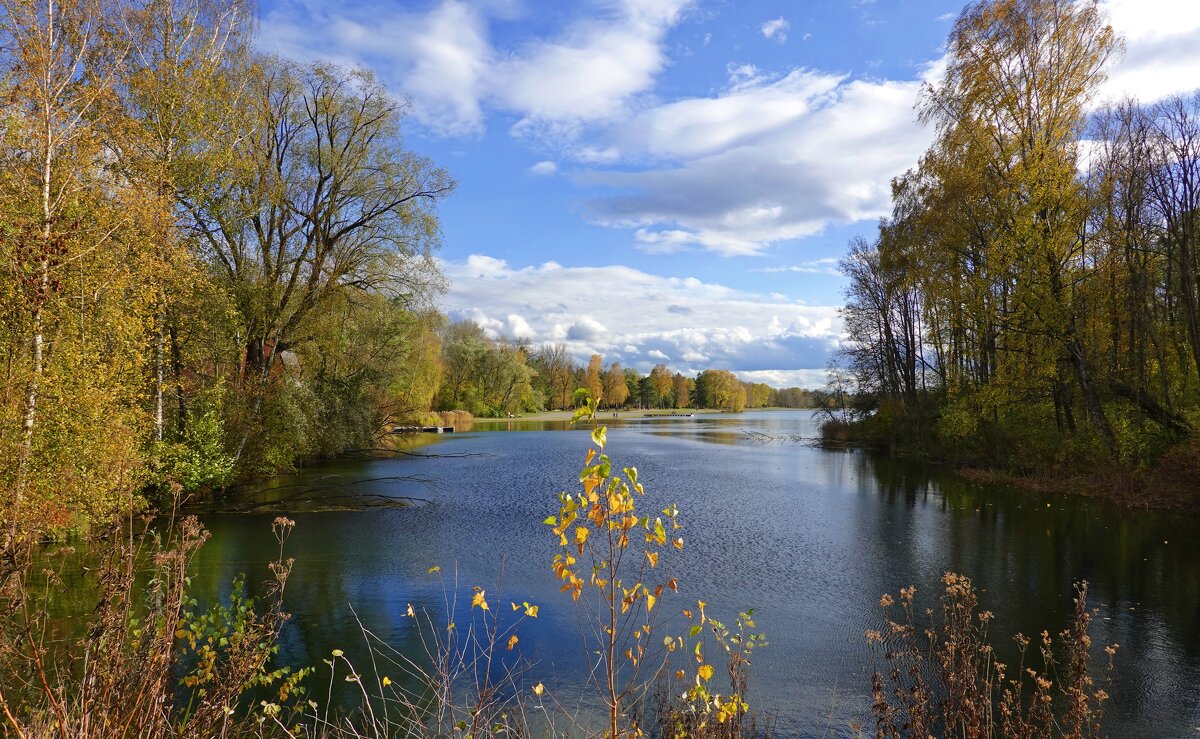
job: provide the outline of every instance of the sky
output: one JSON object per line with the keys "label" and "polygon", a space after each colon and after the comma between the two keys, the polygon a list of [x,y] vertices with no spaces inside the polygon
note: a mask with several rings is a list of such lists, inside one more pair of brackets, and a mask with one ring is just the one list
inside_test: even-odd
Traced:
{"label": "sky", "polygon": [[[458,188],[440,207],[443,240],[439,259],[451,285],[438,304],[453,320],[475,320],[491,335],[564,343],[581,363],[593,352],[645,373],[657,362],[691,375],[704,368],[729,369],[748,381],[819,388],[842,333],[838,310],[846,283],[836,266],[852,236],[871,237],[879,218],[890,213],[890,179],[913,167],[933,137],[915,118],[922,85],[939,79],[947,35],[963,5],[946,0],[812,0],[808,2],[709,0],[264,0],[259,7],[259,47],[287,57],[370,67],[406,107],[405,145],[451,171]],[[1200,87],[1200,0],[1106,0],[1100,4],[1126,45],[1100,95],[1101,101],[1133,96],[1147,102]]]}

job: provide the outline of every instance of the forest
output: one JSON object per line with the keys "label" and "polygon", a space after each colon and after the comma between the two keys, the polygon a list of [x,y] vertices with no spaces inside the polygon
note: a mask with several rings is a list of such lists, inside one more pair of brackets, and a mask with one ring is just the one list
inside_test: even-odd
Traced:
{"label": "forest", "polygon": [[1186,477],[1197,469],[1194,439],[1200,416],[1200,264],[1200,93],[1145,105],[1135,100],[1099,100],[1100,85],[1123,46],[1096,6],[1062,18],[1056,5],[995,3],[968,7],[949,38],[949,63],[944,79],[926,89],[918,110],[936,137],[916,167],[892,182],[894,209],[872,240],[855,238],[840,266],[850,281],[844,313],[847,342],[841,356],[859,391],[856,409],[829,430],[870,444],[949,461],[1026,472],[1096,468],[1137,470],[1166,461]]}
{"label": "forest", "polygon": [[709,370],[692,379],[658,365],[646,378],[616,364],[579,366],[562,345],[540,347],[486,335],[474,322],[451,323],[435,306],[445,282],[434,256],[441,242],[437,204],[453,192],[455,181],[445,169],[405,148],[402,133],[407,106],[366,70],[284,60],[254,51],[252,8],[230,0],[155,0],[143,3],[83,0],[36,4],[5,2],[0,33],[0,78],[6,102],[0,128],[0,343],[4,358],[0,408],[0,483],[9,535],[75,529],[175,493],[192,496],[291,468],[299,462],[375,447],[382,432],[434,410],[459,410],[485,416],[572,407],[572,391],[586,385],[608,406],[727,408],[808,404],[805,393],[742,383],[727,371]]}

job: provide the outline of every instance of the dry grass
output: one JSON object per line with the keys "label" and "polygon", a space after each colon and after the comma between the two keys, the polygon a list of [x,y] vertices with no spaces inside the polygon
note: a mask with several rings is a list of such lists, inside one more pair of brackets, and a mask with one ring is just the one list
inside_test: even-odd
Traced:
{"label": "dry grass", "polygon": [[[252,687],[269,686],[286,694],[292,681],[286,671],[266,672],[279,628],[287,617],[279,607],[292,562],[281,558],[273,564],[268,607],[257,611],[253,602],[243,599],[226,608],[196,613],[196,603],[187,595],[189,563],[209,535],[193,516],[165,527],[168,538],[162,541],[152,532],[135,536],[132,522],[113,527],[97,545],[108,552],[96,575],[100,596],[83,638],[65,641],[56,638],[46,616],[49,597],[62,584],[52,566],[35,573],[34,545],[26,543],[4,554],[3,606],[0,628],[0,703],[6,736],[72,739],[219,737],[241,734],[242,698]],[[292,522],[277,518],[275,528],[281,547]]]}
{"label": "dry grass", "polygon": [[[974,739],[1032,739],[1039,738],[1090,739],[1099,735],[1107,694],[1087,672],[1091,643],[1086,581],[1076,586],[1074,624],[1062,632],[1057,650],[1049,632],[1043,631],[1036,643],[1037,669],[1030,648],[1035,642],[1019,633],[1016,637],[1021,662],[1012,667],[998,660],[987,634],[993,613],[978,610],[977,594],[969,578],[946,572],[939,609],[925,610],[926,625],[918,627],[915,609],[915,588],[902,589],[897,598],[883,595],[884,629],[867,631],[868,642],[887,670],[873,674],[873,712],[876,739],[899,739],[903,737],[952,736]],[[1110,671],[1117,646],[1105,647]]]}

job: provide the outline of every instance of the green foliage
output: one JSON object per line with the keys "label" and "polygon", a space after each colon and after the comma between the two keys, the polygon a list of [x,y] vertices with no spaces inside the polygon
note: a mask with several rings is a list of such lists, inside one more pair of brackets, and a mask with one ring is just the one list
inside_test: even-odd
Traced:
{"label": "green foliage", "polygon": [[466,321],[449,325],[443,333],[443,360],[445,380],[435,402],[438,410],[450,410],[462,408],[479,417],[498,417],[538,408],[533,385],[536,370],[530,366],[529,350],[523,345],[502,340],[494,341],[486,336],[482,328],[473,322]]}
{"label": "green foliage", "polygon": [[156,449],[157,463],[154,469],[154,483],[161,489],[166,489],[170,483],[177,483],[185,494],[218,490],[233,482],[234,460],[229,452],[222,412],[222,388],[218,385],[197,409],[194,405],[192,414],[179,440],[158,443]]}
{"label": "green foliage", "polygon": [[[1200,377],[1196,201],[1200,156],[1195,133],[1200,116],[1200,97],[1179,98],[1147,107],[1130,101],[1093,116],[1088,110],[1119,43],[1096,2],[1066,3],[1060,0],[974,3],[966,8],[949,36],[946,72],[925,94],[921,116],[936,127],[936,139],[917,167],[892,182],[893,211],[871,243],[856,237],[840,267],[850,280],[843,317],[848,337],[841,353],[861,392],[880,399],[874,417],[858,419],[853,428],[877,447],[914,449],[931,456],[1013,469],[1079,471],[1099,462],[1146,470],[1171,446],[1186,440],[1198,428],[1189,419]],[[1095,142],[1096,156],[1084,164],[1078,157],[1085,139]],[[885,400],[905,406],[898,414]]]}

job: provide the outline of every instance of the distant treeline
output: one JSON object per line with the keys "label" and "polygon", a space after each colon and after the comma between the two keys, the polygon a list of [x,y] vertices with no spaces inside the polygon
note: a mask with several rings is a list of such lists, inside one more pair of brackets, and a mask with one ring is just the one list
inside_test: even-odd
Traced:
{"label": "distant treeline", "polygon": [[819,403],[812,392],[799,388],[776,389],[762,383],[745,383],[727,370],[704,370],[692,378],[670,370],[666,364],[655,365],[647,375],[613,361],[606,367],[602,356],[594,353],[586,366],[577,363],[564,343],[535,346],[521,340],[491,339],[475,322],[465,321],[447,325],[441,332],[441,379],[434,403],[436,409],[465,409],[477,416],[494,416],[531,411],[574,408],[573,394],[577,388],[586,387],[604,408],[713,408],[738,411],[748,408],[777,407],[808,408]]}
{"label": "distant treeline", "polygon": [[878,445],[916,449],[936,456],[1026,470],[1065,466],[1083,469],[1102,461],[1135,467],[1156,462],[1167,450],[1192,441],[1200,415],[1200,93],[1147,105],[1129,99],[1097,110],[1094,99],[1119,42],[1094,2],[1025,1],[967,6],[950,35],[946,75],[924,95],[920,116],[936,129],[936,140],[914,169],[893,182],[894,210],[871,242],[856,238],[841,266],[850,281],[844,316],[849,339],[844,357],[860,392],[856,435]]}

